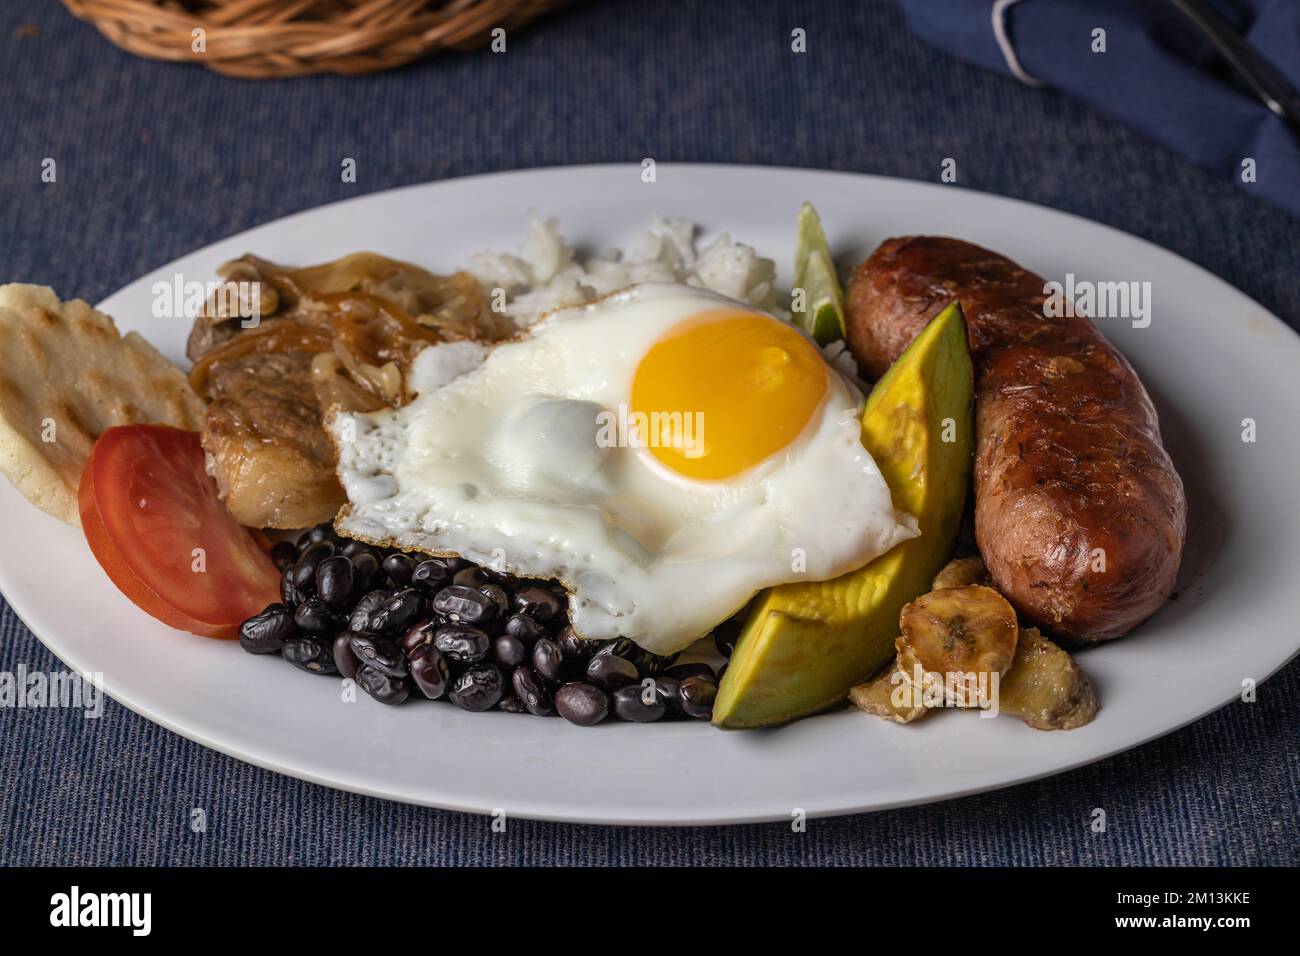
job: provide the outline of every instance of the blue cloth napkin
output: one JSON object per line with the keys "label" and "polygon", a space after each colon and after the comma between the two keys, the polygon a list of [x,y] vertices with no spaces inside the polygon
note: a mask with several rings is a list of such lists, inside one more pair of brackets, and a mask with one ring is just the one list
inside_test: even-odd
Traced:
{"label": "blue cloth napkin", "polygon": [[[1021,0],[1000,6],[1007,49],[999,43],[994,28],[995,0],[899,0],[913,31],[933,45],[982,66],[1061,90],[1137,130],[1300,218],[1300,140],[1238,77],[1205,37],[1166,0]],[[1300,88],[1300,3],[1295,0],[1213,0],[1213,5],[1247,42]],[[1105,52],[1095,52],[1097,30],[1104,30]],[[1253,178],[1243,164],[1254,159]]]}

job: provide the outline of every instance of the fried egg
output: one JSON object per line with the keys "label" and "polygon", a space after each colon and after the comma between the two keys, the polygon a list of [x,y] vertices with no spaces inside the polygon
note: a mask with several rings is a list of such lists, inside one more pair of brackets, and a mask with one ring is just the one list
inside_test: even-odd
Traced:
{"label": "fried egg", "polygon": [[552,313],[521,338],[489,348],[466,342],[431,346],[418,355],[410,379],[417,398],[400,409],[335,415],[329,427],[339,453],[339,475],[349,500],[335,525],[345,535],[436,554],[454,553],[499,571],[561,581],[570,593],[570,623],[586,639],[625,637],[660,655],[681,650],[736,612],[760,589],[785,582],[828,579],[861,566],[917,532],[911,517],[895,512],[885,480],[860,441],[861,392],[825,362],[818,347],[793,325],[711,292],[685,286],[645,283],[593,303]]}

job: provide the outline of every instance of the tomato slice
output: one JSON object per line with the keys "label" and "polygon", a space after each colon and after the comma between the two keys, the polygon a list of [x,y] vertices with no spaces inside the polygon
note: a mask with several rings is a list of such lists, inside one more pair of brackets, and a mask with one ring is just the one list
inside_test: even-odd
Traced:
{"label": "tomato slice", "polygon": [[78,496],[83,529],[92,552],[116,586],[141,609],[172,627],[209,637],[234,638],[242,621],[279,599],[278,572],[251,532],[236,522],[219,499],[216,484],[206,472],[198,433],[157,425],[133,425],[110,428],[97,440],[80,482]]}

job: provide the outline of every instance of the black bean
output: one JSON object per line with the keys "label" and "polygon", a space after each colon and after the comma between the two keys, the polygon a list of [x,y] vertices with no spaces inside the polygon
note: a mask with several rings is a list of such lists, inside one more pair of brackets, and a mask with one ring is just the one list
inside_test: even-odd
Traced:
{"label": "black bean", "polygon": [[354,558],[363,553],[370,553],[366,543],[355,539],[347,539],[339,548],[338,553],[342,554],[350,558]]}
{"label": "black bean", "polygon": [[280,593],[282,601],[286,606],[293,607],[300,603],[304,598],[293,583],[293,567],[289,567],[282,572],[280,583]]}
{"label": "black bean", "polygon": [[616,716],[622,720],[636,722],[650,722],[663,718],[667,709],[653,685],[634,684],[622,687],[612,693],[613,710]]}
{"label": "black bean", "polygon": [[351,557],[354,569],[354,584],[353,593],[358,595],[367,593],[380,581],[381,573],[379,560],[371,551],[363,551]]}
{"label": "black bean", "polygon": [[687,677],[698,676],[717,681],[716,673],[709,664],[701,662],[678,664],[668,668],[663,672],[664,676],[671,677],[679,681]]}
{"label": "black bean", "polygon": [[602,721],[608,715],[609,699],[602,690],[590,684],[572,682],[562,685],[555,693],[555,707],[560,716],[573,723],[582,726],[592,726]]}
{"label": "black bean", "polygon": [[517,638],[530,647],[546,633],[542,626],[529,616],[522,614],[515,614],[506,619],[503,629],[504,634]]}
{"label": "black bean", "polygon": [[706,720],[711,720],[714,702],[718,688],[717,683],[701,676],[691,676],[680,681],[678,696],[682,712],[691,717]]}
{"label": "black bean", "polygon": [[483,594],[491,600],[496,609],[494,618],[501,619],[510,613],[510,598],[505,589],[497,584],[490,583],[478,586],[478,591]]}
{"label": "black bean", "polygon": [[486,658],[492,647],[491,639],[487,633],[480,629],[469,625],[459,624],[448,624],[438,627],[434,634],[433,643],[441,653],[458,664],[476,664]]}
{"label": "black bean", "polygon": [[593,654],[589,656],[589,660],[597,657],[618,656],[630,661],[635,664],[642,654],[641,649],[632,641],[621,638],[603,642]]}
{"label": "black bean", "polygon": [[438,624],[431,620],[418,621],[409,628],[402,637],[399,642],[402,648],[409,656],[422,646],[432,643]]}
{"label": "black bean", "polygon": [[530,655],[529,648],[519,639],[510,635],[503,634],[493,639],[493,654],[497,663],[508,671],[523,664],[528,660]]}
{"label": "black bean", "polygon": [[558,683],[562,677],[563,659],[562,653],[557,645],[548,638],[542,638],[537,641],[532,650],[531,661],[533,669],[539,677],[552,683]]}
{"label": "black bean", "polygon": [[331,523],[327,521],[317,525],[301,534],[297,540],[297,545],[300,550],[304,550],[312,544],[324,541],[334,542],[337,538]]}
{"label": "black bean", "polygon": [[559,633],[555,639],[566,661],[583,670],[590,661],[596,652],[604,646],[600,640],[590,640],[579,637],[570,626],[566,626]]}
{"label": "black bean", "polygon": [[360,663],[349,645],[354,632],[344,631],[335,637],[332,643],[332,652],[336,670],[345,678],[355,680]]}
{"label": "black bean", "polygon": [[393,677],[405,677],[409,670],[406,655],[397,643],[386,638],[364,634],[354,634],[350,641],[350,647],[364,666],[376,668]]}
{"label": "black bean", "polygon": [[341,616],[318,598],[312,597],[300,604],[294,612],[294,622],[300,630],[312,635],[331,636],[343,629],[345,623]]}
{"label": "black bean", "polygon": [[729,659],[733,653],[743,625],[743,620],[737,616],[722,623],[714,630],[712,635],[715,646],[722,656]]}
{"label": "black bean", "polygon": [[485,711],[496,705],[504,693],[504,681],[500,670],[492,664],[480,664],[473,667],[453,680],[449,696],[453,703],[462,708],[471,711]]}
{"label": "black bean", "polygon": [[432,559],[441,561],[447,569],[449,576],[454,576],[456,573],[470,565],[469,561],[459,556],[453,555],[447,555]]}
{"label": "black bean", "polygon": [[607,691],[611,692],[638,681],[640,675],[635,664],[625,658],[612,654],[598,653],[591,658],[585,671],[587,681]]}
{"label": "black bean", "polygon": [[485,581],[489,583],[494,583],[508,590],[520,586],[521,580],[514,574],[485,567],[481,567],[480,570]]}
{"label": "black bean", "polygon": [[371,629],[377,633],[394,633],[403,630],[420,617],[423,609],[423,598],[417,590],[408,587],[392,595],[376,610],[371,615]]}
{"label": "black bean", "polygon": [[350,614],[348,625],[350,630],[360,632],[368,632],[372,630],[371,621],[373,615],[391,596],[390,592],[382,590],[374,590],[365,594],[357,603]]}
{"label": "black bean", "polygon": [[717,677],[719,685],[726,673],[730,663],[729,661],[724,663],[718,670]]}
{"label": "black bean", "polygon": [[352,559],[342,555],[332,555],[319,563],[316,569],[315,578],[316,593],[325,602],[335,608],[341,608],[347,603],[352,594],[355,576]]}
{"label": "black bean", "polygon": [[297,636],[297,629],[294,623],[292,611],[284,605],[278,603],[270,605],[260,613],[244,621],[239,628],[239,641],[244,650],[254,654],[279,653],[283,647],[285,641]]}
{"label": "black bean", "polygon": [[551,622],[558,618],[565,609],[566,601],[553,591],[540,585],[530,584],[515,590],[512,596],[513,605],[516,612],[528,614],[543,623]]}
{"label": "black bean", "polygon": [[312,637],[296,637],[285,642],[282,653],[284,659],[300,669],[319,674],[336,674],[336,667],[333,660],[332,649],[329,643]]}
{"label": "black bean", "polygon": [[483,568],[476,566],[468,566],[459,570],[452,576],[451,583],[459,586],[477,588],[483,584],[488,583],[489,579]]}
{"label": "black bean", "polygon": [[397,588],[404,588],[410,584],[417,563],[408,555],[400,552],[391,554],[382,561],[382,569]]}
{"label": "black bean", "polygon": [[532,670],[527,667],[517,667],[512,674],[512,685],[515,693],[530,713],[537,716],[548,716],[554,713],[553,696]]}
{"label": "black bean", "polygon": [[270,551],[271,559],[277,568],[282,572],[293,565],[297,560],[299,553],[297,548],[293,542],[286,540],[275,542]]}
{"label": "black bean", "polygon": [[655,691],[658,698],[669,714],[680,714],[680,680],[673,676],[669,676],[665,674],[651,678],[654,682]]}
{"label": "black bean", "polygon": [[679,656],[680,652],[669,655],[657,655],[636,646],[640,656],[626,655],[636,663],[642,674],[648,676],[656,676],[664,672],[675,663]]}
{"label": "black bean", "polygon": [[445,564],[436,558],[419,563],[412,573],[411,584],[431,593],[437,591],[447,582],[448,574]]}
{"label": "black bean", "polygon": [[356,681],[370,696],[381,703],[392,705],[402,704],[409,697],[410,683],[405,678],[395,677],[373,667],[363,666],[358,670]]}
{"label": "black bean", "polygon": [[424,696],[430,699],[437,699],[446,692],[450,676],[450,667],[445,657],[437,648],[430,644],[425,644],[416,648],[409,660],[410,674],[415,684]]}
{"label": "black bean", "polygon": [[323,540],[313,543],[301,553],[293,568],[293,585],[301,591],[310,591],[314,586],[316,569],[323,560],[334,553],[334,545],[328,541]]}
{"label": "black bean", "polygon": [[497,709],[504,712],[520,714],[528,712],[524,704],[520,701],[518,697],[511,695],[502,698],[497,705]]}
{"label": "black bean", "polygon": [[476,589],[467,586],[451,585],[438,592],[433,599],[433,609],[443,615],[450,621],[476,625],[488,624],[496,616],[496,607],[491,599]]}
{"label": "black bean", "polygon": [[597,657],[611,655],[621,657],[632,662],[641,676],[652,676],[656,675],[672,664],[678,655],[661,656],[650,653],[629,639],[621,638],[603,645],[593,656],[593,660]]}

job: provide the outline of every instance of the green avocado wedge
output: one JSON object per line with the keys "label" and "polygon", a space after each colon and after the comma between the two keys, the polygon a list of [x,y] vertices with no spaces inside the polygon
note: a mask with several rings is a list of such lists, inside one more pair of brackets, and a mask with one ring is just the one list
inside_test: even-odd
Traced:
{"label": "green avocado wedge", "polygon": [[728,729],[774,726],[827,709],[842,701],[851,687],[865,680],[893,655],[902,606],[929,590],[931,580],[951,556],[965,504],[972,463],[973,374],[962,313],[955,303],[928,324],[870,392],[862,414],[862,443],[877,463],[891,491],[894,507],[916,516],[921,535],[900,544],[863,567],[828,581],[784,584],[762,592],[752,602],[715,702],[713,724]]}

